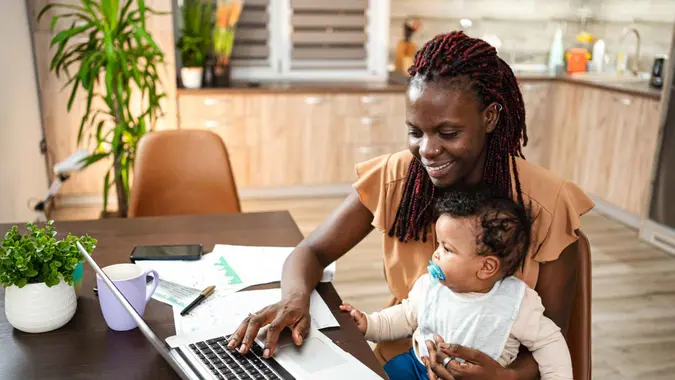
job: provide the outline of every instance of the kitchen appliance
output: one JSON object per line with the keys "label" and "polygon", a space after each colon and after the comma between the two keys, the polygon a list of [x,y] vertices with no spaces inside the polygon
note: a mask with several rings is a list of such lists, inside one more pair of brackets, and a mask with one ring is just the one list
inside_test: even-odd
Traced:
{"label": "kitchen appliance", "polygon": [[640,231],[640,238],[675,255],[675,93],[675,86],[673,82],[675,78],[675,31],[674,31],[669,59],[660,63],[659,74],[663,77],[662,108],[660,121],[661,125],[661,144],[657,153],[652,183],[651,196],[649,206],[648,219],[643,221]]}
{"label": "kitchen appliance", "polygon": [[663,82],[665,74],[665,67],[667,60],[667,55],[663,54],[664,55],[659,55],[655,56],[652,68],[650,80],[650,86],[656,88],[663,88]]}

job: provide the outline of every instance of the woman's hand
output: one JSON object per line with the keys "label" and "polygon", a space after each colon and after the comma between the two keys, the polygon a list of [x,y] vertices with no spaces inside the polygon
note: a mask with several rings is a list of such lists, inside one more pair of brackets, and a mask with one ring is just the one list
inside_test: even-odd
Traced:
{"label": "woman's hand", "polygon": [[[460,380],[501,379],[515,379],[515,373],[511,370],[503,367],[496,361],[487,355],[480,351],[454,344],[446,344],[440,336],[435,336],[436,343],[427,340],[427,346],[429,353],[429,357],[424,359],[430,379]],[[445,368],[442,364],[444,359],[449,356],[460,358],[466,360],[463,363],[456,360],[450,360]]]}
{"label": "woman's hand", "polygon": [[354,321],[357,325],[361,333],[365,335],[367,328],[368,324],[366,316],[364,313],[354,308],[351,304],[343,303],[340,307],[341,310],[349,312]]}
{"label": "woman's hand", "polygon": [[288,327],[292,332],[292,340],[298,346],[302,344],[304,339],[308,334],[311,320],[309,312],[310,301],[310,297],[290,297],[272,305],[266,307],[254,314],[250,314],[240,325],[229,340],[228,347],[232,349],[239,347],[238,351],[243,354],[248,352],[255,340],[258,334],[260,329],[269,324],[263,357],[268,358],[273,355],[281,332]]}

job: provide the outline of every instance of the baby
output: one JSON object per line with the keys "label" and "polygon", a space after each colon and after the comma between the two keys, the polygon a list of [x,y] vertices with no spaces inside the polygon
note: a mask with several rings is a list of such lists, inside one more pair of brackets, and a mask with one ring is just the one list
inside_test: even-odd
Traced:
{"label": "baby", "polygon": [[363,313],[344,303],[341,308],[349,312],[366,338],[373,342],[403,339],[412,335],[413,349],[392,359],[383,367],[391,379],[429,379],[420,358],[428,355],[425,342],[438,334],[448,343],[453,343],[480,350],[506,367],[516,358],[521,344],[529,349],[538,363],[541,379],[572,379],[572,365],[569,351],[559,327],[543,314],[544,308],[537,293],[513,275],[524,265],[529,247],[532,220],[527,209],[511,200],[491,197],[485,189],[472,192],[449,192],[440,196],[435,206],[436,232],[438,246],[428,267],[429,273],[421,276],[415,283],[407,298],[400,304],[369,315]]}

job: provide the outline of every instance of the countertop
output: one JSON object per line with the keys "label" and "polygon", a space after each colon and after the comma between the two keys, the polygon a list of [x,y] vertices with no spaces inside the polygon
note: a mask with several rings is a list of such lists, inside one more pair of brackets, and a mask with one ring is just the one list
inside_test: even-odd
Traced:
{"label": "countertop", "polygon": [[612,77],[597,76],[592,74],[583,73],[579,74],[562,74],[556,75],[541,73],[517,73],[516,75],[520,82],[537,81],[557,81],[569,83],[586,85],[590,87],[613,91],[629,95],[635,95],[645,97],[660,101],[662,90],[651,87],[648,79],[627,78],[623,79]]}
{"label": "countertop", "polygon": [[[405,91],[407,77],[393,73],[387,82],[298,82],[300,81],[250,83],[246,82],[233,82],[231,87],[223,88],[210,88],[192,89],[178,88],[178,96],[203,95],[252,94],[297,93],[324,93],[328,94],[353,93],[400,93]],[[585,74],[566,74],[554,75],[543,73],[515,73],[520,82],[545,81],[557,81],[583,85],[630,95],[642,96],[656,100],[661,98],[661,90],[650,87],[647,79],[641,80],[621,80]]]}

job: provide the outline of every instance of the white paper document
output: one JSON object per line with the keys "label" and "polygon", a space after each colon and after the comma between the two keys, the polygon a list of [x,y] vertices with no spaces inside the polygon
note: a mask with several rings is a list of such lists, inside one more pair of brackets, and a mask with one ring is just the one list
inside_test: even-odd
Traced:
{"label": "white paper document", "polygon": [[[204,256],[216,255],[226,261],[244,283],[251,285],[256,284],[265,284],[280,281],[283,265],[286,259],[295,247],[267,247],[247,246],[225,245],[216,245],[211,253]],[[335,261],[324,270],[321,282],[331,282],[334,277],[336,269]]]}
{"label": "white paper document", "polygon": [[153,299],[170,305],[183,308],[190,304],[199,295],[201,290],[191,288],[160,279],[157,287],[152,296]]}
{"label": "white paper document", "polygon": [[216,290],[220,292],[232,293],[245,287],[250,285],[243,282],[237,273],[224,258],[216,254],[208,254],[203,256],[200,260],[189,261],[140,260],[135,263],[147,270],[152,269],[158,272],[160,281],[167,281],[179,285],[201,291],[207,287],[212,285],[216,286]]}
{"label": "white paper document", "polygon": [[[212,295],[204,302],[196,307],[186,316],[180,316],[182,308],[173,306],[176,334],[188,333],[220,326],[232,326],[234,321],[236,326],[250,313],[254,313],[265,307],[281,300],[281,289],[269,289],[264,290],[245,291],[223,296]],[[310,298],[310,312],[312,326],[317,329],[333,327],[339,327],[339,324],[326,304],[315,289]]]}

